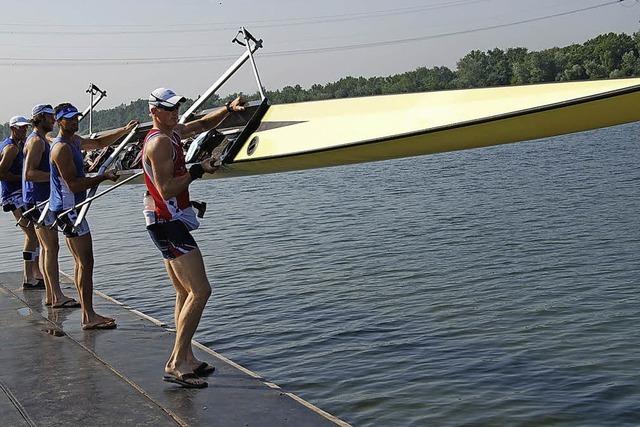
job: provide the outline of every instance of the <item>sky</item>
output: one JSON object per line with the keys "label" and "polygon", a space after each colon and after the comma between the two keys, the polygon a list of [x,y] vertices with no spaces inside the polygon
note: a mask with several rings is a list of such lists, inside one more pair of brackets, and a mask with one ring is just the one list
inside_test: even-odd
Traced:
{"label": "sky", "polygon": [[[13,115],[29,115],[34,104],[72,102],[82,109],[90,102],[85,91],[91,81],[109,93],[98,109],[108,108],[148,96],[155,87],[168,87],[192,99],[205,91],[244,51],[231,41],[242,24],[265,43],[257,54],[256,60],[264,87],[274,90],[297,84],[307,87],[315,83],[324,84],[346,76],[385,76],[421,67],[446,66],[454,68],[457,60],[473,49],[521,47],[536,50],[582,42],[605,32],[636,32],[640,27],[640,5],[638,0],[432,0],[325,0],[321,1],[265,0],[230,1],[226,0],[63,0],[26,0],[22,2],[0,0],[0,91],[7,102],[0,104],[0,122],[6,122]],[[256,85],[250,68],[246,67],[220,90],[221,96],[237,91],[256,92]],[[363,43],[374,46],[352,48]],[[552,18],[536,20],[551,15],[560,15]],[[592,7],[579,13],[570,12]]]}

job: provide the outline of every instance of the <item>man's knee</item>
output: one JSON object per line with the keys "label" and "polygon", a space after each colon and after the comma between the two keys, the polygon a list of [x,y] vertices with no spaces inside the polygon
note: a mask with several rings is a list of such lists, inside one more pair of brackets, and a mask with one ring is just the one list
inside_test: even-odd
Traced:
{"label": "man's knee", "polygon": [[182,300],[185,300],[189,295],[188,291],[180,286],[174,286],[175,288],[177,297]]}
{"label": "man's knee", "polygon": [[78,260],[81,268],[85,270],[92,270],[94,266],[94,258],[92,254],[83,254],[78,257]]}
{"label": "man's knee", "polygon": [[59,250],[59,242],[56,236],[50,237],[52,236],[47,236],[42,239],[43,246],[42,244],[44,250],[45,248],[47,252],[57,254]]}
{"label": "man's knee", "polygon": [[212,293],[212,289],[209,283],[205,281],[205,283],[193,290],[194,297],[198,300],[200,301],[207,302],[210,297]]}

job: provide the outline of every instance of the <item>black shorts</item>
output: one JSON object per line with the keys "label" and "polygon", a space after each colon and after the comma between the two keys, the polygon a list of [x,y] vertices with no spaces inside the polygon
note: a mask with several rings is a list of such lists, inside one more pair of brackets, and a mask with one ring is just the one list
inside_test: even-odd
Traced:
{"label": "black shorts", "polygon": [[147,226],[147,230],[151,238],[162,254],[164,258],[170,260],[175,259],[198,248],[197,244],[191,235],[185,224],[178,220],[162,223],[158,223]]}

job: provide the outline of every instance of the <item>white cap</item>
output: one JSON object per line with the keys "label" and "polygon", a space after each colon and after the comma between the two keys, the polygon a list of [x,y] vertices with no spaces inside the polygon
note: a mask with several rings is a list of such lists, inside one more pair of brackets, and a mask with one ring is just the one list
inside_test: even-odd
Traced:
{"label": "white cap", "polygon": [[9,122],[9,126],[12,127],[29,126],[31,123],[29,119],[23,116],[15,116],[11,118]]}
{"label": "white cap", "polygon": [[173,107],[182,102],[186,101],[185,97],[177,95],[173,90],[164,88],[158,88],[151,92],[148,100],[149,104],[153,106],[157,106],[161,105],[167,107]]}

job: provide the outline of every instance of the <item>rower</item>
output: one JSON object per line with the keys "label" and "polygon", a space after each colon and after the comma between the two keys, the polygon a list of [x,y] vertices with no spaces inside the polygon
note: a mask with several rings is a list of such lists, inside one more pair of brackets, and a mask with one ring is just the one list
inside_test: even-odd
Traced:
{"label": "rower", "polygon": [[186,388],[204,388],[209,384],[200,377],[211,374],[215,368],[196,359],[192,351],[191,341],[211,292],[211,288],[204,267],[202,255],[190,231],[195,230],[199,225],[189,197],[188,187],[205,173],[213,173],[218,168],[213,163],[218,159],[210,158],[192,165],[187,169],[181,139],[216,128],[228,114],[244,110],[244,100],[239,97],[225,107],[219,108],[199,119],[185,124],[179,123],[179,109],[185,98],[175,94],[171,89],[159,88],[150,93],[149,106],[153,121],[153,127],[148,133],[144,143],[142,161],[147,192],[144,201],[144,213],[150,237],[162,254],[167,272],[176,292],[175,320],[176,324],[176,340],[171,354],[165,366],[164,381],[178,384]]}
{"label": "rower", "polygon": [[53,107],[48,104],[38,104],[32,108],[32,120],[33,128],[24,145],[24,159],[22,189],[22,193],[26,209],[25,215],[35,226],[35,233],[41,248],[41,252],[44,282],[46,288],[45,305],[55,308],[75,308],[81,305],[72,298],[65,296],[60,288],[58,256],[59,250],[59,242],[57,230],[51,228],[56,220],[55,216],[51,211],[47,211],[42,224],[37,224],[41,214],[41,208],[49,198],[50,192],[50,147],[46,135],[53,130],[55,121]]}
{"label": "rower", "polygon": [[12,213],[25,235],[23,251],[23,289],[45,289],[44,282],[38,266],[38,241],[32,224],[22,217],[24,206],[22,195],[21,178],[23,163],[23,146],[30,122],[26,117],[20,116],[11,117],[9,124],[12,135],[0,143],[0,172],[1,200],[3,211]]}
{"label": "rower", "polygon": [[51,191],[49,208],[61,222],[67,245],[74,257],[76,274],[74,280],[79,296],[82,309],[82,317],[81,321],[83,329],[112,329],[116,327],[115,319],[99,315],[93,310],[93,268],[94,262],[91,233],[86,218],[76,227],[73,226],[78,213],[74,210],[59,218],[60,213],[74,206],[86,198],[86,190],[93,187],[106,180],[116,181],[118,178],[116,172],[112,170],[93,177],[85,177],[82,151],[101,149],[114,143],[138,125],[137,121],[132,121],[123,127],[88,139],[77,135],[79,111],[72,105],[65,103],[57,106],[54,111],[60,132],[51,145]]}

